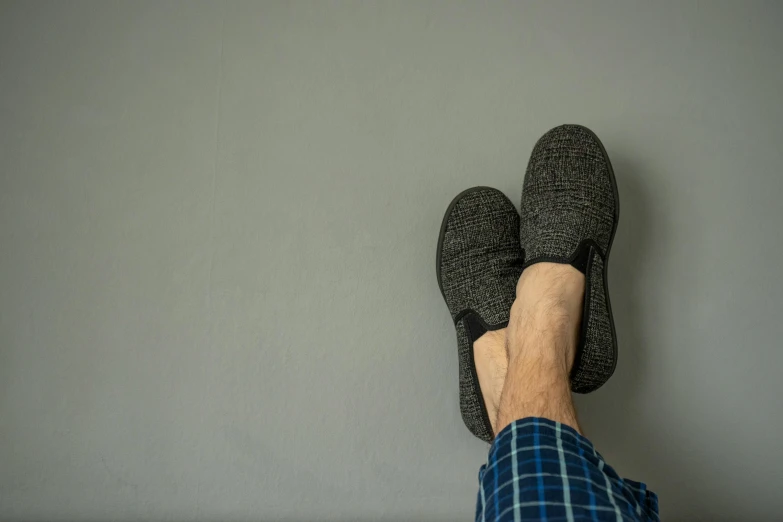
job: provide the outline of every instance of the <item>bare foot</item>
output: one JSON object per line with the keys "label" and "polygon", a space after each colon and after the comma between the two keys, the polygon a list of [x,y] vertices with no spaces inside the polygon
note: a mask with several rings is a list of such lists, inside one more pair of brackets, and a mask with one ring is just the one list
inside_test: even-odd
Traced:
{"label": "bare foot", "polygon": [[498,409],[508,367],[508,360],[506,348],[506,328],[487,332],[474,342],[474,359],[478,378],[482,394],[492,428],[495,434]]}

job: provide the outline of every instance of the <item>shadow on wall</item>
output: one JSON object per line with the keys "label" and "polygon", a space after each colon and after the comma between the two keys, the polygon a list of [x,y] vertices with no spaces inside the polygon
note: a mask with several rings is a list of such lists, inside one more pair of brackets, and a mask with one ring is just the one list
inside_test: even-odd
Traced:
{"label": "shadow on wall", "polygon": [[[589,437],[595,440],[607,460],[631,479],[645,482],[658,494],[662,519],[667,520],[667,513],[677,513],[678,519],[721,521],[743,520],[741,501],[725,493],[725,484],[719,482],[714,473],[716,463],[705,458],[685,441],[673,438],[673,431],[655,423],[640,405],[641,386],[655,379],[655,346],[650,346],[650,339],[657,337],[646,330],[655,327],[656,319],[641,315],[649,310],[644,307],[646,296],[641,280],[654,263],[667,262],[662,253],[653,251],[651,243],[664,244],[666,235],[676,226],[664,211],[655,211],[647,194],[654,192],[649,185],[654,178],[642,166],[616,153],[611,155],[621,201],[620,223],[612,251],[609,274],[612,307],[617,329],[619,351],[618,366],[612,379],[600,390],[590,397],[577,397],[579,415]],[[664,239],[656,242],[656,236]]]}

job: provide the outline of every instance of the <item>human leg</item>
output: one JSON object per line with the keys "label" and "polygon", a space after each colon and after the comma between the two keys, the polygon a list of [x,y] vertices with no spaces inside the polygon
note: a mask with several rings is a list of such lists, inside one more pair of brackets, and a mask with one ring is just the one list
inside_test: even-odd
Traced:
{"label": "human leg", "polygon": [[509,324],[506,330],[509,355],[508,370],[501,397],[497,424],[498,434],[490,450],[487,464],[480,472],[480,489],[476,519],[484,521],[558,520],[575,521],[658,520],[657,496],[642,484],[622,479],[601,457],[579,427],[570,389],[570,373],[574,362],[584,291],[584,276],[568,265],[541,263],[527,268],[517,284],[517,299],[512,307]]}
{"label": "human leg", "polygon": [[562,422],[579,430],[571,398],[568,375],[573,364],[584,289],[584,276],[573,267],[550,263],[541,263],[532,266],[521,275],[516,290],[516,299],[511,309],[509,325],[503,329],[487,332],[474,343],[474,355],[478,379],[493,429],[496,434],[515,419],[531,416],[545,417]]}
{"label": "human leg", "polygon": [[551,263],[541,263],[532,266],[523,272],[517,285],[517,297],[511,310],[509,325],[507,329],[508,369],[500,402],[497,422],[498,432],[515,420],[526,417],[543,417],[568,425],[580,432],[571,396],[569,376],[574,360],[584,292],[584,276],[571,266]]}

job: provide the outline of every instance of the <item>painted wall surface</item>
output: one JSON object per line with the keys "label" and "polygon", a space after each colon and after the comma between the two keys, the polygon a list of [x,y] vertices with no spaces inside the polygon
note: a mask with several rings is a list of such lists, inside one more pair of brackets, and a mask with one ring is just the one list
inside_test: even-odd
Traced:
{"label": "painted wall surface", "polygon": [[454,194],[473,185],[494,185],[518,203],[526,160],[537,137],[559,123],[588,125],[602,138],[614,164],[623,208],[608,275],[621,348],[616,376],[597,393],[577,399],[582,423],[599,450],[622,473],[658,491],[665,520],[773,520],[783,510],[783,412],[782,236],[783,210],[783,7],[777,2],[617,2],[591,2],[5,2],[0,5],[0,520],[469,520],[473,515],[478,471],[487,449],[464,429],[458,412],[456,338],[434,277],[435,246],[442,214]]}

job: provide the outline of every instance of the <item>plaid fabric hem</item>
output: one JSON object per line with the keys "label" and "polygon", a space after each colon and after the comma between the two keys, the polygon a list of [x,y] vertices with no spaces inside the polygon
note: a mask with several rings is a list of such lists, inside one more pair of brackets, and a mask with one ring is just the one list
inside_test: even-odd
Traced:
{"label": "plaid fabric hem", "polygon": [[543,521],[547,522],[562,521],[574,522],[583,521],[659,521],[657,495],[647,489],[644,484],[621,478],[604,460],[589,441],[570,427],[547,419],[530,417],[515,421],[499,433],[490,450],[487,463],[479,472],[480,485],[477,504],[476,521]]}

